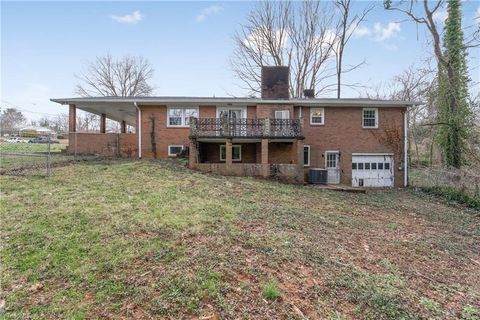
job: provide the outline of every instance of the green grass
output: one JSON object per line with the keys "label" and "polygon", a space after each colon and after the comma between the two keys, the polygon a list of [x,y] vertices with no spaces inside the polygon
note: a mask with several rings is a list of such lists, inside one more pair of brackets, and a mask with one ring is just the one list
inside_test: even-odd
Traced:
{"label": "green grass", "polygon": [[215,176],[194,172],[170,161],[105,161],[83,163],[56,168],[51,177],[33,176],[0,176],[1,286],[0,300],[6,300],[0,316],[7,318],[56,319],[60,318],[83,319],[103,317],[120,318],[298,318],[299,314],[293,305],[308,318],[365,319],[426,318],[435,316],[440,309],[444,317],[469,319],[476,316],[479,298],[480,266],[474,262],[478,260],[479,220],[472,209],[437,201],[413,191],[374,192],[367,194],[346,194],[258,179]]}
{"label": "green grass", "polygon": [[[0,143],[0,152],[11,152],[34,153],[39,153],[48,152],[48,144],[30,143]],[[50,144],[50,152],[58,153],[66,149],[66,144]]]}
{"label": "green grass", "polygon": [[262,290],[263,296],[268,300],[274,300],[279,299],[281,295],[280,290],[276,281],[272,280],[269,280],[268,282],[263,285]]}

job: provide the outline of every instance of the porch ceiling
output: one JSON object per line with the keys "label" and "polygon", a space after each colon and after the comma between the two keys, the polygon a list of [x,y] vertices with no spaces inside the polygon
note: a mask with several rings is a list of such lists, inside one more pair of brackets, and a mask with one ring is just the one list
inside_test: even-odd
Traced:
{"label": "porch ceiling", "polygon": [[[136,125],[136,108],[133,103],[129,102],[101,102],[97,101],[93,102],[87,101],[83,101],[81,102],[75,102],[75,106],[79,109],[85,111],[98,115],[105,114],[108,119],[114,120],[119,122],[124,121],[129,125],[134,126]],[[68,101],[64,101],[52,99],[52,101],[62,104],[68,104]]]}

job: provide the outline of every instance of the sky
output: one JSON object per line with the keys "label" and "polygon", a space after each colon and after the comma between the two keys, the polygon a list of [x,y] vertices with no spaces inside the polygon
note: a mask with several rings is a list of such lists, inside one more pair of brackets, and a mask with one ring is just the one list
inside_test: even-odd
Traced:
{"label": "sky", "polygon": [[[155,88],[155,95],[174,96],[245,96],[248,92],[242,89],[231,68],[229,60],[234,49],[233,35],[246,20],[248,13],[256,6],[257,2],[207,2],[203,1],[187,2],[136,2],[66,1],[44,2],[1,1],[1,108],[16,107],[24,112],[30,120],[67,112],[67,107],[50,102],[50,98],[75,97],[76,75],[84,70],[89,61],[108,53],[115,57],[126,55],[141,56],[149,60],[155,71],[152,83]],[[382,1],[377,1],[373,10],[351,40],[346,50],[345,64],[354,64],[365,61],[365,65],[343,77],[344,82],[357,82],[368,87],[378,87],[413,64],[419,65],[431,52],[424,30],[411,22],[399,22],[406,19],[403,15],[383,9]],[[475,16],[480,16],[480,1],[463,1],[464,24],[473,24]],[[470,54],[470,74],[474,81],[480,82],[480,54],[478,50]],[[372,2],[355,1],[353,10],[361,10]],[[358,91],[345,89],[342,97],[359,97]],[[443,10],[436,18],[440,21],[447,16]]]}

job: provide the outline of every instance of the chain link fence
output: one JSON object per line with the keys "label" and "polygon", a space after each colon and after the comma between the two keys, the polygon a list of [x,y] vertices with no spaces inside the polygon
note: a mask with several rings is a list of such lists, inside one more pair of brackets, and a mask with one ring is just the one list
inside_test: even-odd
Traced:
{"label": "chain link fence", "polygon": [[23,132],[13,132],[9,133],[5,133],[0,138],[0,175],[50,175],[54,167],[80,160],[99,158],[96,154],[87,155],[77,155],[74,153],[67,153],[67,149],[69,143],[68,139],[58,139],[54,136],[50,135],[40,135],[33,133],[27,134]]}

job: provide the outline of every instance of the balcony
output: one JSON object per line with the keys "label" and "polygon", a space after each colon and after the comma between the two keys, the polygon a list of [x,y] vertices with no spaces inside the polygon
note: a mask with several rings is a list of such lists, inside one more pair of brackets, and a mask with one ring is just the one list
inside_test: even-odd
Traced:
{"label": "balcony", "polygon": [[241,118],[237,119],[231,118],[190,118],[190,124],[191,132],[190,137],[196,139],[213,139],[224,138],[231,139],[235,138],[240,139],[279,139],[283,140],[294,139],[303,139],[302,119],[253,119]]}

